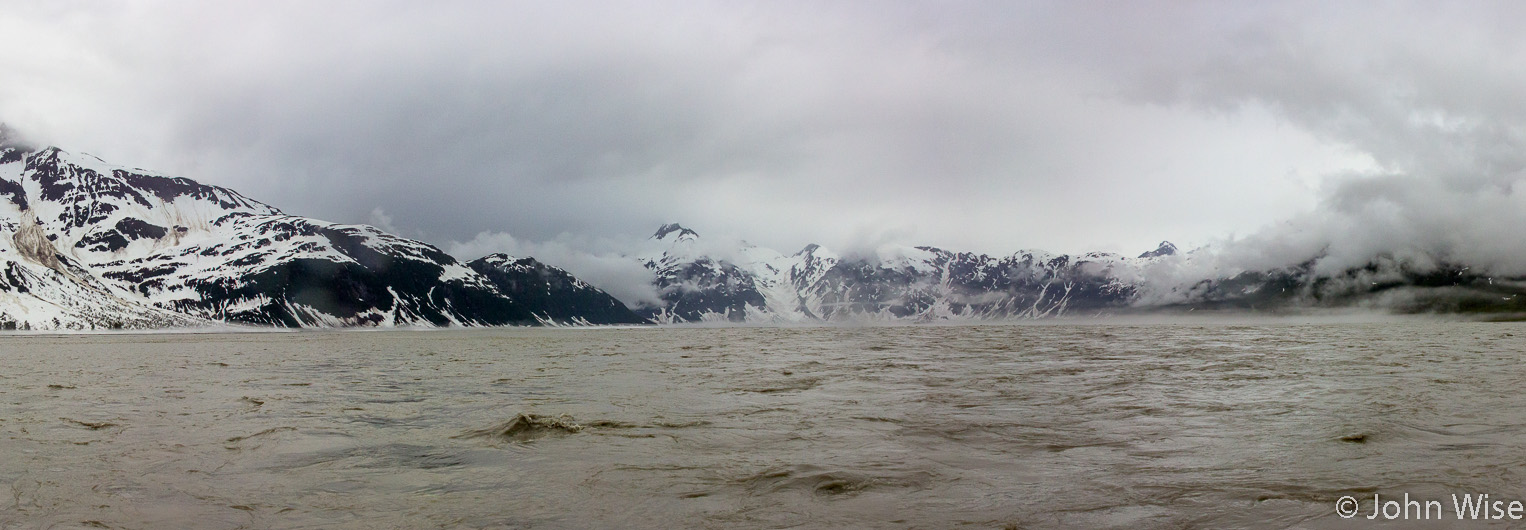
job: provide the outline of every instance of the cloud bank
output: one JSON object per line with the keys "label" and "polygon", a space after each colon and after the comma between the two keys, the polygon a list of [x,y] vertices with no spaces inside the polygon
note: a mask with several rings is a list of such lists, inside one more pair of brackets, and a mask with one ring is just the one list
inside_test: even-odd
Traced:
{"label": "cloud bank", "polygon": [[[785,250],[815,243],[856,252],[896,243],[1002,254],[1029,247],[1072,253],[1100,250],[1136,254],[1167,238],[1187,248],[1205,246],[1191,274],[1280,266],[1321,256],[1320,268],[1336,270],[1381,254],[1470,263],[1511,274],[1526,273],[1520,181],[1526,164],[1526,36],[1509,23],[1526,14],[1518,3],[1172,2],[1107,5],[1079,2],[888,4],[881,2],[442,2],[162,3],[9,5],[0,16],[0,118],[49,143],[238,189],[293,213],[345,222],[371,222],[449,248],[466,260],[487,249],[529,254],[607,285],[633,285],[638,271],[613,264],[613,241],[638,241],[671,219]],[[649,300],[651,294],[619,286],[627,300]]]}
{"label": "cloud bank", "polygon": [[592,242],[567,236],[548,242],[532,242],[522,241],[507,233],[482,231],[466,242],[452,242],[443,248],[446,252],[461,259],[469,260],[495,253],[503,253],[517,257],[533,257],[544,263],[570,271],[578,278],[605,291],[630,307],[661,305],[661,300],[653,283],[654,274],[628,255],[613,251],[598,253],[584,250],[591,247],[609,248],[609,242]]}
{"label": "cloud bank", "polygon": [[[1151,57],[1168,67],[1195,57],[1170,35],[1204,33],[1189,22],[1216,16],[1162,5],[1133,8],[1081,4],[729,2],[585,3],[393,2],[259,3],[147,2],[13,6],[0,13],[0,64],[11,81],[0,87],[0,118],[51,142],[119,161],[235,188],[300,215],[363,223],[380,206],[399,230],[441,244],[472,239],[481,230],[510,232],[526,240],[550,241],[563,232],[637,239],[672,219],[776,247],[845,246],[859,232],[906,226],[904,242],[1002,253],[1024,247],[1073,252],[1099,249],[1135,252],[1163,239],[1196,240],[1273,221],[1312,203],[1306,189],[1325,172],[1361,164],[1363,156],[1288,123],[1272,108],[1217,109],[1137,98],[1131,89],[1155,67],[1114,68],[1115,56]],[[1114,32],[1131,19],[1147,27]]]}

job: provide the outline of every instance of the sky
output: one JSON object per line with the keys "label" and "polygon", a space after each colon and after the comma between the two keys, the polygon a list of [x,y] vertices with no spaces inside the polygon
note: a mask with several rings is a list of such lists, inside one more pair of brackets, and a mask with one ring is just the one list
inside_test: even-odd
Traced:
{"label": "sky", "polygon": [[1514,192],[1526,166],[1526,5],[1515,2],[1011,2],[647,1],[637,2],[13,2],[0,2],[0,120],[39,142],[233,189],[294,214],[377,226],[457,252],[539,253],[588,272],[667,222],[792,252],[811,242],[842,250],[903,243],[1005,255],[1021,249],[1138,254],[1167,239],[1184,248],[1214,248],[1222,267],[1251,267],[1327,255],[1331,267],[1385,251],[1450,256],[1526,273],[1526,198]]}

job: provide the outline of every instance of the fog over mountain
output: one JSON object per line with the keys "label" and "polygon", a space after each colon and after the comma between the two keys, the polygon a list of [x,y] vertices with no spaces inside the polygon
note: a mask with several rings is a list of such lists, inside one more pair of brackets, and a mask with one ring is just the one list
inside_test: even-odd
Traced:
{"label": "fog over mountain", "polygon": [[1142,300],[1179,303],[1187,286],[1255,271],[1299,269],[1299,275],[1375,283],[1346,273],[1368,266],[1403,276],[1464,269],[1481,281],[1526,275],[1526,201],[1515,190],[1526,169],[1526,34],[1514,25],[1526,8],[1511,2],[1413,3],[1262,2],[1092,4],[1071,2],[888,4],[882,2],[448,3],[339,2],[319,4],[159,3],[19,5],[0,10],[0,117],[36,141],[230,188],[296,215],[372,225],[438,246],[465,262],[499,251],[559,266],[636,307],[663,299],[650,270],[637,262],[654,227],[678,220],[718,241],[743,241],[788,253],[816,243],[845,256],[926,245],[998,256],[1032,248],[1076,256],[1097,251],[1133,256],[1171,239],[1185,252],[1148,272],[1157,290],[1138,293]]}

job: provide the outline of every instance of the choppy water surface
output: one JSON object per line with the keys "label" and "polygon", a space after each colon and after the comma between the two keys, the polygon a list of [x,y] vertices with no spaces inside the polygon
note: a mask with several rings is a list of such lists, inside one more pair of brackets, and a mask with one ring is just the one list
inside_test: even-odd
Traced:
{"label": "choppy water surface", "polygon": [[716,528],[1339,527],[1368,522],[1336,518],[1332,505],[1339,496],[1402,495],[1437,498],[1468,491],[1526,500],[1526,327],[1519,324],[1405,322],[1313,325],[1062,325],[943,327],[515,330],[0,337],[0,475],[0,527],[221,528]]}

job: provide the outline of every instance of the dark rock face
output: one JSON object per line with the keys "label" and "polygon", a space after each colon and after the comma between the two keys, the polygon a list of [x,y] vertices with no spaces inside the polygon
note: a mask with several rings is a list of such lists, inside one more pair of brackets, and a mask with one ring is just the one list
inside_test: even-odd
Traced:
{"label": "dark rock face", "polygon": [[502,254],[494,254],[467,263],[468,267],[487,278],[501,293],[525,307],[539,320],[550,323],[597,324],[642,324],[648,321],[634,313],[611,295],[576,278],[564,270],[546,265],[532,258],[515,258]]}
{"label": "dark rock face", "polygon": [[[0,180],[0,196],[6,199],[18,208],[22,210],[27,209],[26,192],[20,183],[4,180]],[[1,165],[6,162],[0,162]]]}
{"label": "dark rock face", "polygon": [[766,306],[765,298],[758,290],[752,275],[732,264],[705,259],[695,261],[670,267],[647,266],[657,273],[655,284],[664,303],[663,308],[643,308],[648,318],[661,319],[664,314],[668,319],[693,322],[706,320],[705,314],[718,315],[730,322],[746,322],[748,307],[759,308]]}
{"label": "dark rock face", "polygon": [[235,193],[231,193],[221,188],[203,185],[185,178],[171,178],[134,173],[119,169],[113,171],[113,175],[126,183],[134,193],[134,199],[143,204],[148,205],[145,195],[151,195],[165,202],[172,202],[182,197],[187,197],[193,200],[213,202],[225,209],[232,209],[248,206],[252,202]]}
{"label": "dark rock face", "polygon": [[[75,244],[75,248],[88,249],[95,251],[114,252],[126,247],[133,241],[141,239],[160,239],[169,233],[166,228],[148,223],[134,218],[123,218],[111,229],[105,229],[90,232]],[[116,209],[103,204],[99,209],[106,213]],[[104,218],[93,218],[86,225]]]}
{"label": "dark rock face", "polygon": [[1175,255],[1178,251],[1177,247],[1173,244],[1167,241],[1163,241],[1156,250],[1146,252],[1139,255],[1138,258],[1151,258]]}
{"label": "dark rock face", "polygon": [[1317,274],[1315,258],[1293,266],[1262,271],[1247,271],[1228,278],[1204,280],[1192,286],[1184,301],[1166,308],[1265,311],[1275,312],[1310,308],[1362,307],[1405,313],[1432,313],[1455,314],[1483,313],[1526,314],[1526,285],[1526,277],[1489,275],[1471,267],[1443,262],[1419,266],[1383,255],[1360,267],[1349,268],[1334,274]]}
{"label": "dark rock face", "polygon": [[668,238],[670,235],[677,239],[695,239],[699,237],[697,233],[676,223],[662,225],[653,235],[652,239],[662,240]]}
{"label": "dark rock face", "polygon": [[[517,303],[491,290],[450,283],[434,285],[426,279],[435,267],[427,262],[399,261],[382,268],[367,268],[357,264],[314,259],[290,260],[234,280],[221,280],[195,284],[201,299],[178,301],[171,307],[180,312],[213,316],[230,321],[291,327],[323,325],[325,318],[332,318],[345,325],[378,325],[399,320],[407,324],[442,326],[454,324],[482,325],[535,324],[534,317]],[[249,300],[262,298],[268,301],[231,311],[223,309],[225,300]]]}

